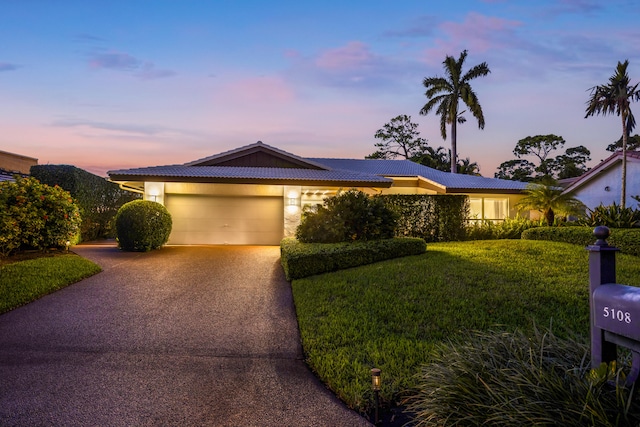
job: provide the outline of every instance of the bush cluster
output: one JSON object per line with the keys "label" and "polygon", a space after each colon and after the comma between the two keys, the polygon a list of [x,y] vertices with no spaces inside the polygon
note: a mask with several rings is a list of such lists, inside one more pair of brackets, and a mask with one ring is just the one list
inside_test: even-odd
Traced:
{"label": "bush cluster", "polygon": [[433,362],[422,367],[418,385],[408,407],[415,415],[415,426],[438,425],[496,425],[501,426],[534,425],[591,426],[640,425],[640,403],[634,394],[634,389],[619,385],[624,374],[621,369],[605,365],[596,370],[590,370],[587,345],[576,339],[564,339],[538,331],[531,337],[517,331],[513,333],[501,332],[488,332],[472,334],[456,342],[437,345],[432,355]]}
{"label": "bush cluster", "polygon": [[68,191],[79,205],[82,221],[80,228],[80,237],[82,241],[86,241],[98,239],[115,237],[115,229],[113,225],[114,218],[119,208],[126,203],[140,198],[139,194],[123,190],[116,184],[96,175],[90,173],[74,166],[66,165],[37,165],[31,167],[30,174],[41,182],[52,186],[57,185]]}
{"label": "bush cluster", "polygon": [[68,192],[57,186],[52,187],[41,183],[36,178],[23,178],[17,177],[15,182],[6,182],[0,183],[0,255],[7,256],[19,250],[32,249],[43,250],[49,248],[64,248],[68,243],[73,245],[77,242],[81,220],[78,207]]}
{"label": "bush cluster", "polygon": [[528,229],[538,227],[542,225],[541,220],[531,220],[526,218],[519,217],[515,218],[505,218],[504,220],[495,222],[487,220],[481,221],[471,221],[467,224],[466,231],[466,240],[484,240],[507,239],[520,239],[524,231]]}
{"label": "bush cluster", "polygon": [[640,227],[640,210],[633,209],[628,207],[624,208],[614,202],[612,205],[605,206],[601,204],[593,210],[589,210],[586,218],[579,221],[580,224],[593,227],[600,226],[606,226],[610,228],[631,228]]}
{"label": "bush cluster", "polygon": [[172,221],[171,216],[164,206],[156,202],[139,200],[135,200],[125,204],[119,210],[116,216],[115,220],[118,244],[120,248],[126,251],[148,251],[159,248],[167,242],[172,228]]}
{"label": "bush cluster", "polygon": [[347,243],[324,244],[302,243],[292,238],[284,238],[281,243],[281,261],[287,280],[292,280],[328,272],[359,266],[393,258],[420,254],[426,252],[426,244],[423,239],[415,238],[399,238]]}
{"label": "bush cluster", "polygon": [[388,239],[394,236],[396,221],[396,216],[386,205],[380,197],[370,197],[362,191],[352,189],[324,200],[324,205],[318,205],[303,212],[301,223],[296,231],[296,237],[299,241],[309,243],[327,243],[348,242],[362,240]]}
{"label": "bush cluster", "polygon": [[[522,239],[531,240],[546,240],[569,243],[584,246],[595,244],[596,238],[593,234],[594,227],[580,226],[574,227],[539,227],[526,230],[522,234]],[[611,229],[611,234],[607,241],[610,245],[617,247],[623,253],[638,256],[640,256],[640,229],[637,228],[633,229]]]}
{"label": "bush cluster", "polygon": [[469,214],[469,208],[468,197],[464,195],[383,195],[380,196],[388,208],[398,215],[396,236],[403,237],[419,237],[428,242],[455,241],[464,240],[466,235],[465,224]]}

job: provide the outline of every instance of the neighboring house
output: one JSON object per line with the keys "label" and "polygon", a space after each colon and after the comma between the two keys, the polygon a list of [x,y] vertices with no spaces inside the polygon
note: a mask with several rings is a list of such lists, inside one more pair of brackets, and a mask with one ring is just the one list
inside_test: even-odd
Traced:
{"label": "neighboring house", "polygon": [[[565,193],[569,193],[584,203],[588,208],[592,210],[601,204],[606,206],[615,203],[620,205],[621,199],[622,152],[616,152],[596,166],[569,184],[565,189]],[[640,151],[627,151],[626,207],[639,208],[639,203],[631,197],[640,195]]]}
{"label": "neighboring house", "polygon": [[173,229],[169,240],[170,244],[250,244],[267,245],[278,244],[283,236],[293,235],[300,220],[302,206],[321,203],[325,197],[333,195],[343,189],[357,188],[370,194],[465,194],[470,196],[472,214],[478,218],[499,219],[516,216],[514,206],[526,187],[526,183],[442,172],[405,160],[374,160],[303,158],[260,142],[184,164],[109,171],[110,180],[120,184],[124,188],[142,193],[145,199],[161,203],[167,207],[173,218]]}
{"label": "neighboring house", "polygon": [[5,181],[13,181],[16,174],[24,176],[29,175],[31,166],[37,165],[38,159],[17,154],[6,152],[0,150],[0,182]]}

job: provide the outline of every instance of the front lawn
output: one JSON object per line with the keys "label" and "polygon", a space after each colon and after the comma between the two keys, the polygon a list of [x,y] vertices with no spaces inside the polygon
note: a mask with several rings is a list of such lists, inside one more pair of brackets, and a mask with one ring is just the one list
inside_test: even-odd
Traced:
{"label": "front lawn", "polygon": [[0,264],[0,314],[8,311],[35,300],[43,296],[101,271],[100,267],[92,262],[72,253],[68,253]]}
{"label": "front lawn", "polygon": [[[587,342],[589,331],[588,282],[588,252],[581,246],[544,241],[497,240],[430,244],[426,254],[397,259],[293,281],[292,286],[305,355],[311,368],[343,401],[356,410],[365,411],[371,406],[370,369],[376,367],[382,370],[383,385],[381,395],[385,402],[398,402],[405,391],[415,386],[421,365],[428,361],[428,355],[435,345],[460,336],[466,331],[513,330],[517,328],[529,333],[536,326],[552,329],[557,336],[576,334]],[[640,286],[640,264],[637,257],[618,254],[618,283]]]}

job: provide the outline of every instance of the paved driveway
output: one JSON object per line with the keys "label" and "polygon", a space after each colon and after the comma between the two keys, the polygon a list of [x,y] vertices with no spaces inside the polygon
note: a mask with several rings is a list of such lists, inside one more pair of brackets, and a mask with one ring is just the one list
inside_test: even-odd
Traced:
{"label": "paved driveway", "polygon": [[279,266],[279,247],[167,247],[151,253],[124,253],[111,246],[78,246],[74,251],[102,265],[103,272],[25,306],[0,316],[0,426],[357,426],[370,424],[344,406],[319,383],[303,362],[290,288]]}

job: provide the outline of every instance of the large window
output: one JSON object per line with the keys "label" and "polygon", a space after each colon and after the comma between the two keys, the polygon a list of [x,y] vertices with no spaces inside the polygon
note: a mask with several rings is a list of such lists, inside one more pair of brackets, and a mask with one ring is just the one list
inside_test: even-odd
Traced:
{"label": "large window", "polygon": [[509,207],[508,198],[469,198],[470,210],[470,219],[503,220],[508,217]]}

